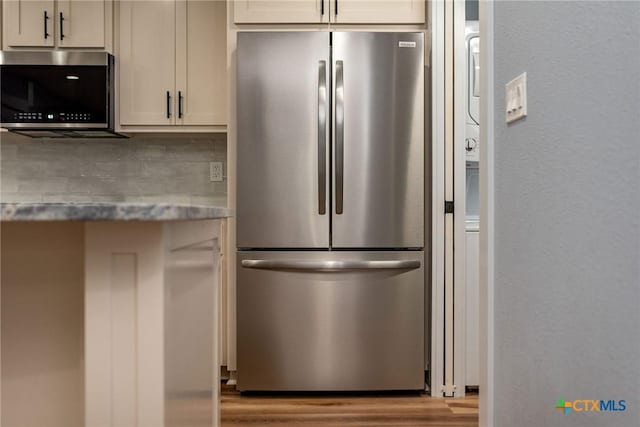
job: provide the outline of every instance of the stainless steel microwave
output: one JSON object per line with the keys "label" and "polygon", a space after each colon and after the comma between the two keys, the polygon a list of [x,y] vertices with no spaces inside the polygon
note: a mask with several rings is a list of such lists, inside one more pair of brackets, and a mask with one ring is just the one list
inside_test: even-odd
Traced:
{"label": "stainless steel microwave", "polygon": [[1,126],[13,132],[33,137],[122,137],[114,131],[114,57],[106,52],[77,52],[63,51],[37,52],[3,51],[0,57]]}

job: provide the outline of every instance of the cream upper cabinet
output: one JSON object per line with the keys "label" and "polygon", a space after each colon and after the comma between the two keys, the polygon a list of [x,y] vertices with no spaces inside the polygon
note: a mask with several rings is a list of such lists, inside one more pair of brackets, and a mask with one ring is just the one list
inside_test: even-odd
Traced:
{"label": "cream upper cabinet", "polygon": [[234,23],[329,23],[329,14],[330,0],[232,0],[234,10]]}
{"label": "cream upper cabinet", "polygon": [[128,0],[120,2],[119,15],[119,50],[117,54],[119,82],[119,122],[122,127],[133,126],[130,130],[134,131],[142,126],[186,126],[209,126],[226,126],[227,101],[226,30],[226,2],[207,0],[156,0],[152,1]]}
{"label": "cream upper cabinet", "polygon": [[425,22],[425,0],[233,0],[234,14],[234,20],[235,24],[254,23],[322,23],[349,24],[420,24]]}
{"label": "cream upper cabinet", "polygon": [[183,125],[225,125],[227,120],[227,80],[226,1],[192,1],[179,0],[176,4],[177,21],[176,34],[176,63],[177,123]]}
{"label": "cream upper cabinet", "polygon": [[425,0],[332,0],[331,7],[331,22],[338,24],[420,24],[425,22]]}
{"label": "cream upper cabinet", "polygon": [[125,125],[170,125],[175,123],[173,101],[175,86],[175,0],[140,1],[133,0],[119,2],[119,51],[116,57],[119,74],[120,124]]}
{"label": "cream upper cabinet", "polygon": [[54,0],[3,0],[4,40],[6,47],[53,47],[55,38],[54,34],[55,4]]}
{"label": "cream upper cabinet", "polygon": [[111,0],[3,0],[4,38],[4,48],[58,47],[63,48],[104,48],[106,44],[107,25],[111,25],[111,20],[107,16],[107,4],[111,12]]}
{"label": "cream upper cabinet", "polygon": [[59,47],[68,47],[101,48],[105,46],[105,0],[58,0],[57,21],[57,43]]}

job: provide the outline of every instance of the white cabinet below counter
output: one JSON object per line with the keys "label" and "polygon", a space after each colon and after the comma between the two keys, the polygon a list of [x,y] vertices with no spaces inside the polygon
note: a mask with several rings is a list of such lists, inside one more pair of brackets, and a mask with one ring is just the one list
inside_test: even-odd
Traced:
{"label": "white cabinet below counter", "polygon": [[225,208],[172,205],[112,204],[0,204],[2,224],[2,307],[1,355],[2,359],[2,426],[153,426],[186,425],[196,419],[204,426],[219,426],[220,236],[221,222],[230,212]]}
{"label": "white cabinet below counter", "polygon": [[155,131],[159,132],[176,131],[224,131],[227,119],[226,6],[224,1],[165,0],[161,1],[123,1],[119,3],[117,57],[120,131]]}
{"label": "white cabinet below counter", "polygon": [[[203,426],[218,426],[220,417],[219,406],[219,306],[220,302],[219,273],[219,220],[199,221],[147,222],[90,222],[85,225],[85,425],[142,426],[184,425],[196,417]],[[188,409],[196,405],[198,410]]]}

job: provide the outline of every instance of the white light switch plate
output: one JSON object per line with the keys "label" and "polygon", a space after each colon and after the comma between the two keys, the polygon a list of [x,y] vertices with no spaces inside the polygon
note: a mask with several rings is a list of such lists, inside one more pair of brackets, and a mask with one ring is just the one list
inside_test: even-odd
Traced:
{"label": "white light switch plate", "polygon": [[219,182],[223,181],[223,163],[221,162],[210,162],[210,181],[215,182]]}
{"label": "white light switch plate", "polygon": [[526,71],[505,85],[506,92],[505,105],[505,114],[506,122],[509,123],[524,117],[527,115],[527,88]]}

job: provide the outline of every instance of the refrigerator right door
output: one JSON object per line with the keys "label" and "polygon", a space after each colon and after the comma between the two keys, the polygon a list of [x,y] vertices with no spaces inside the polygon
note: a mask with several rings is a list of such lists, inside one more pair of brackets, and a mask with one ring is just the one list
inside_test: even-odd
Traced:
{"label": "refrigerator right door", "polygon": [[332,247],[338,248],[424,248],[424,123],[425,113],[424,90],[425,49],[423,33],[365,32],[334,32],[333,37],[333,182]]}

